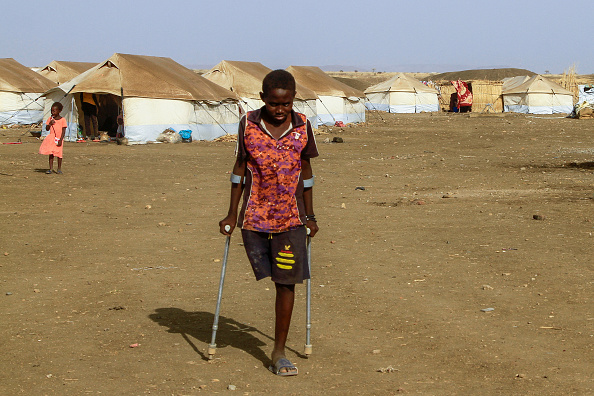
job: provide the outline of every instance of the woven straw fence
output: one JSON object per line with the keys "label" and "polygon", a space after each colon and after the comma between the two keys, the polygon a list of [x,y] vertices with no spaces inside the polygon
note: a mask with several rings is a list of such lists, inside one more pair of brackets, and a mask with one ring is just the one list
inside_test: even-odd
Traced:
{"label": "woven straw fence", "polygon": [[[473,99],[472,112],[503,112],[502,85],[502,81],[471,80],[466,82],[472,85]],[[441,94],[439,98],[440,104],[442,111],[449,111],[450,107],[450,98],[451,94],[456,92],[454,87],[450,81],[438,81],[434,84]]]}

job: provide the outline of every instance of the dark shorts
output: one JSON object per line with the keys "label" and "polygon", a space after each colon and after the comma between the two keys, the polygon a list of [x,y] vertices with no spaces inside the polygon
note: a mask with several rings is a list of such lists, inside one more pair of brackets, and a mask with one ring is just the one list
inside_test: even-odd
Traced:
{"label": "dark shorts", "polygon": [[307,262],[306,236],[306,227],[303,226],[296,229],[281,233],[269,233],[246,230],[242,230],[242,235],[247,255],[257,280],[269,277],[276,283],[288,285],[303,283],[303,280],[310,278],[310,273]]}

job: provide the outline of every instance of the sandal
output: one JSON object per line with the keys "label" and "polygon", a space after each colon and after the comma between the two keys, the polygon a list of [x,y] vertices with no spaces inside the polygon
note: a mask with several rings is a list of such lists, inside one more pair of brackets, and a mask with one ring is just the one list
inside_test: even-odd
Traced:
{"label": "sandal", "polygon": [[60,170],[57,170],[56,173],[58,174],[62,174],[64,173]]}
{"label": "sandal", "polygon": [[[269,370],[275,374],[279,376],[294,376],[298,374],[298,368],[286,358],[281,358],[273,365],[269,366]],[[281,371],[282,369],[286,369],[286,371]]]}
{"label": "sandal", "polygon": [[52,170],[48,170],[44,173],[47,174],[52,174]]}

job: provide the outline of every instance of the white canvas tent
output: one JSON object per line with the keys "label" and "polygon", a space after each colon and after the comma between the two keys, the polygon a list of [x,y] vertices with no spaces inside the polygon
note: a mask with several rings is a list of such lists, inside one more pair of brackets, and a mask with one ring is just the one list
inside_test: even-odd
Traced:
{"label": "white canvas tent", "polygon": [[[244,112],[258,109],[264,105],[259,96],[262,89],[262,82],[265,76],[273,70],[257,62],[233,61],[223,60],[203,75],[203,77],[225,88],[234,92],[241,97],[242,105]],[[305,114],[315,128],[317,124],[316,99],[318,98],[315,92],[297,83],[294,105],[295,111]]]}
{"label": "white canvas tent", "polygon": [[106,61],[102,62],[71,80],[43,94],[50,100],[45,109],[45,120],[50,114],[51,101],[60,101],[65,106],[62,114],[68,122],[67,140],[76,140],[79,125],[84,123],[80,99],[81,93],[90,93],[100,97],[99,113],[101,117],[102,107],[101,103],[107,103],[112,110],[111,118],[116,117],[120,108],[123,112],[125,134],[130,142],[142,142],[155,141],[159,134],[169,127],[175,130],[191,130],[193,140],[212,140],[223,135],[236,133],[240,116],[237,95],[207,80],[169,58],[116,53]]}
{"label": "white canvas tent", "polygon": [[95,66],[98,63],[84,62],[56,61],[54,60],[39,70],[37,72],[57,84],[61,84],[66,82]]}
{"label": "white canvas tent", "polygon": [[319,124],[330,125],[334,125],[338,121],[345,123],[352,123],[365,122],[365,108],[364,101],[365,95],[363,92],[344,84],[328,75],[318,67],[310,66],[291,66],[286,69],[293,75],[298,83],[314,91],[318,96],[316,103]]}
{"label": "white canvas tent", "polygon": [[438,93],[436,89],[429,87],[417,80],[402,73],[401,72],[388,80],[370,87],[364,91],[367,98],[366,106],[368,110],[379,110],[394,113],[409,113],[432,112],[439,111],[439,104]]}
{"label": "white canvas tent", "polygon": [[504,112],[510,112],[540,114],[571,113],[573,109],[573,95],[571,92],[540,75],[536,75],[519,84],[516,84],[521,80],[505,82],[502,91],[504,107]]}
{"label": "white canvas tent", "polygon": [[35,72],[11,58],[0,59],[0,125],[23,124],[34,124],[40,122],[43,116],[44,102],[44,98],[40,97],[42,93],[55,86],[56,84]]}

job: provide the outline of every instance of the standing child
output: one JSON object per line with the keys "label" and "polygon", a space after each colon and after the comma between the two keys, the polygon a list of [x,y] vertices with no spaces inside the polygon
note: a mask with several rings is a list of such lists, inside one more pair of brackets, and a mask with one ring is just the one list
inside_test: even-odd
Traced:
{"label": "standing child", "polygon": [[53,170],[54,156],[58,157],[58,169],[56,173],[62,174],[61,165],[62,167],[63,147],[63,141],[67,125],[66,120],[59,115],[64,106],[59,102],[52,103],[51,111],[51,115],[46,124],[46,131],[50,132],[45,138],[40,146],[39,153],[45,155],[49,155],[49,169],[44,173],[51,174]]}
{"label": "standing child", "polygon": [[[271,356],[270,370],[281,376],[297,375],[298,369],[285,357],[285,347],[293,309],[295,284],[301,283],[310,276],[307,264],[306,237],[306,226],[310,231],[310,237],[314,236],[318,230],[314,213],[312,196],[313,176],[310,159],[319,155],[311,126],[305,115],[292,111],[296,83],[292,75],[284,70],[274,70],[264,78],[260,97],[265,104],[261,109],[248,112],[241,120],[238,134],[237,157],[231,178],[231,195],[228,215],[219,224],[221,233],[230,236],[236,225],[240,227],[247,255],[257,280],[270,276],[276,287],[275,315],[276,314],[274,347]],[[239,217],[237,210],[243,190],[244,195]],[[225,226],[230,226],[230,232],[225,231]]]}

